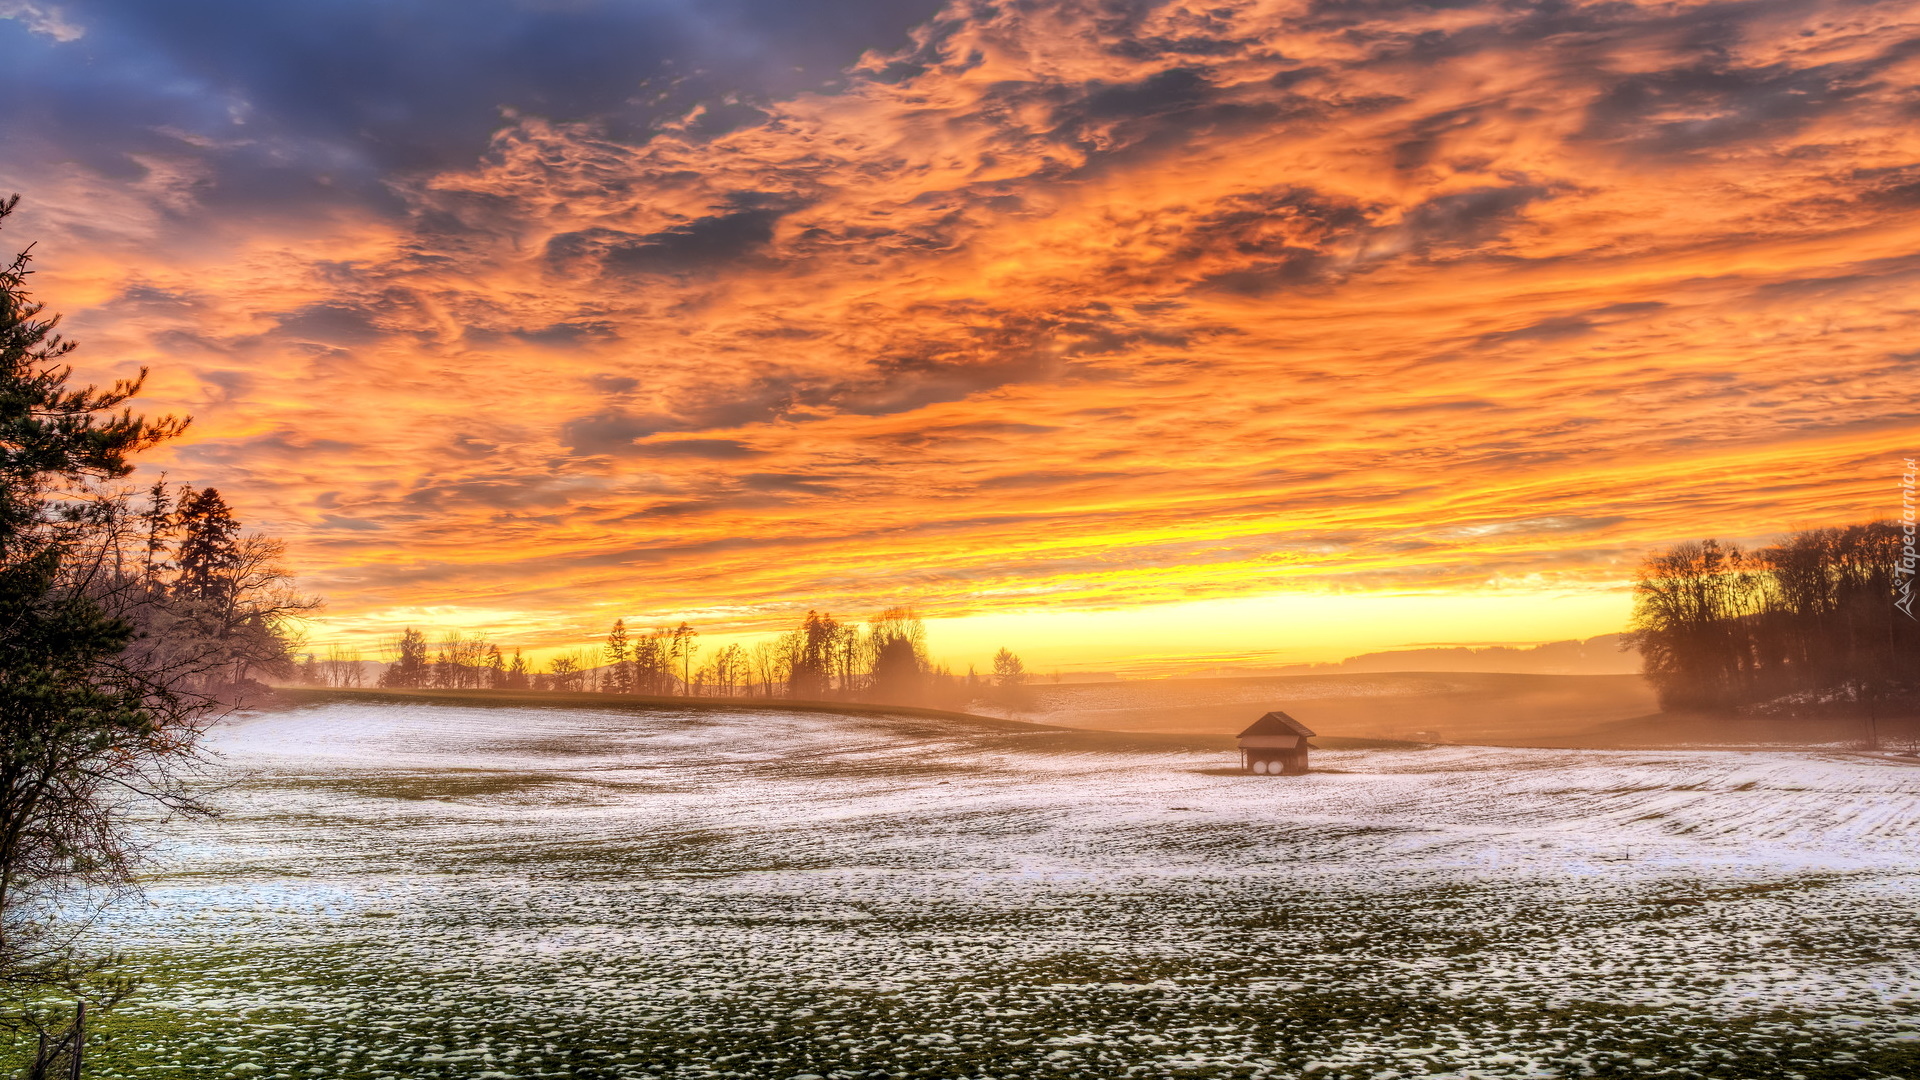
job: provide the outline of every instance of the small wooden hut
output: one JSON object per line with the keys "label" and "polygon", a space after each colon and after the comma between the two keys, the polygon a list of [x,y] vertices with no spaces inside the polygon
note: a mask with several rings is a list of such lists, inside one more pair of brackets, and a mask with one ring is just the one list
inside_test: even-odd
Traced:
{"label": "small wooden hut", "polygon": [[1239,735],[1238,745],[1243,759],[1243,768],[1260,775],[1299,775],[1308,772],[1308,738],[1316,734],[1284,712],[1274,711],[1265,714]]}

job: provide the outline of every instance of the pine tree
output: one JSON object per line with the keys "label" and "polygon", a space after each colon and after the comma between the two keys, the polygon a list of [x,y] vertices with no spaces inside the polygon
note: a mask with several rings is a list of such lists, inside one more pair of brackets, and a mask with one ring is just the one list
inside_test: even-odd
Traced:
{"label": "pine tree", "polygon": [[183,489],[176,518],[182,535],[176,554],[178,569],[177,588],[188,596],[207,600],[220,599],[239,560],[237,537],[241,526],[217,490],[210,487],[196,493]]}
{"label": "pine tree", "polygon": [[669,631],[657,629],[631,645],[631,663],[634,692],[647,695],[660,695],[670,692],[672,661],[667,644]]}
{"label": "pine tree", "polygon": [[144,535],[143,576],[149,584],[156,584],[166,568],[173,535],[177,526],[174,514],[174,501],[168,490],[164,473],[148,488],[148,506],[138,515]]}
{"label": "pine tree", "polygon": [[421,631],[408,627],[392,647],[396,659],[381,676],[380,686],[392,688],[419,688],[427,686],[432,673],[427,639]]}
{"label": "pine tree", "polygon": [[616,619],[608,634],[605,645],[605,655],[609,665],[607,689],[614,693],[630,693],[632,689],[631,670],[628,661],[630,649],[628,635],[623,619]]}
{"label": "pine tree", "polygon": [[993,656],[993,664],[998,685],[1004,689],[1016,689],[1025,682],[1027,677],[1023,663],[1017,655],[1003,647]]}
{"label": "pine tree", "polygon": [[[0,978],[19,988],[54,970],[61,956],[42,951],[51,902],[72,885],[124,883],[130,852],[123,821],[141,795],[175,806],[189,805],[170,766],[194,755],[195,709],[174,697],[163,682],[119,658],[133,636],[130,623],[109,615],[85,590],[72,567],[78,545],[91,521],[74,498],[131,472],[131,456],[184,430],[185,420],[148,421],[123,406],[138,392],[146,372],[105,389],[68,386],[71,368],[62,361],[75,346],[55,333],[57,322],[26,290],[30,249],[0,269]],[[0,200],[0,222],[13,213],[19,199]]]}

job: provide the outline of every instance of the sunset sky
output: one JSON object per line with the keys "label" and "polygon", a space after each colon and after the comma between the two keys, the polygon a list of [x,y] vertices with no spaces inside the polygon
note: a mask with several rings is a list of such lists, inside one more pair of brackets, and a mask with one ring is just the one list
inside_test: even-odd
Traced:
{"label": "sunset sky", "polygon": [[137,474],[220,487],[249,525],[286,538],[303,585],[328,599],[312,640],[373,643],[407,625],[479,630],[512,647],[584,646],[610,622],[693,622],[715,636],[785,625],[809,605],[859,617],[909,601],[931,618],[935,652],[964,669],[1006,643],[1037,667],[1168,672],[1190,665],[1297,662],[1434,642],[1527,643],[1620,630],[1632,567],[1649,548],[1707,534],[1742,542],[1897,513],[1900,460],[1920,439],[1920,3],[901,2],[897,0],[0,1],[0,190],[24,194],[5,241],[39,243],[35,292],[64,314],[88,379],[152,367],[146,410],[193,414],[192,431]]}

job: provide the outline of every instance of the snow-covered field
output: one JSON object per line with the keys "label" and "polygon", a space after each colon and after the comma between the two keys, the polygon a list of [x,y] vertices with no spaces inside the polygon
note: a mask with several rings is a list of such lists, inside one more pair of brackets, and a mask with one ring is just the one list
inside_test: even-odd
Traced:
{"label": "snow-covered field", "polygon": [[108,930],[157,981],[94,1060],[96,1075],[171,1077],[739,1077],[1518,1076],[1920,1077],[1920,768],[1836,754],[1429,749],[1320,752],[1306,778],[1239,776],[1234,755],[1116,748],[1076,735],[967,729],[945,721],[770,712],[689,714],[418,705],[329,705],[247,718],[215,733],[231,782],[221,820],[172,826],[145,903],[122,907]]}

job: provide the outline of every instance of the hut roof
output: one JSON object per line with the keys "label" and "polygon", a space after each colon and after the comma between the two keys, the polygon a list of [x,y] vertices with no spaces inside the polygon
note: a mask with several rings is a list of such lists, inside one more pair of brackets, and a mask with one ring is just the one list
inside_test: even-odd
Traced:
{"label": "hut roof", "polygon": [[1267,713],[1254,722],[1252,726],[1241,732],[1239,737],[1270,735],[1294,735],[1308,737],[1316,734],[1284,712],[1275,711]]}

